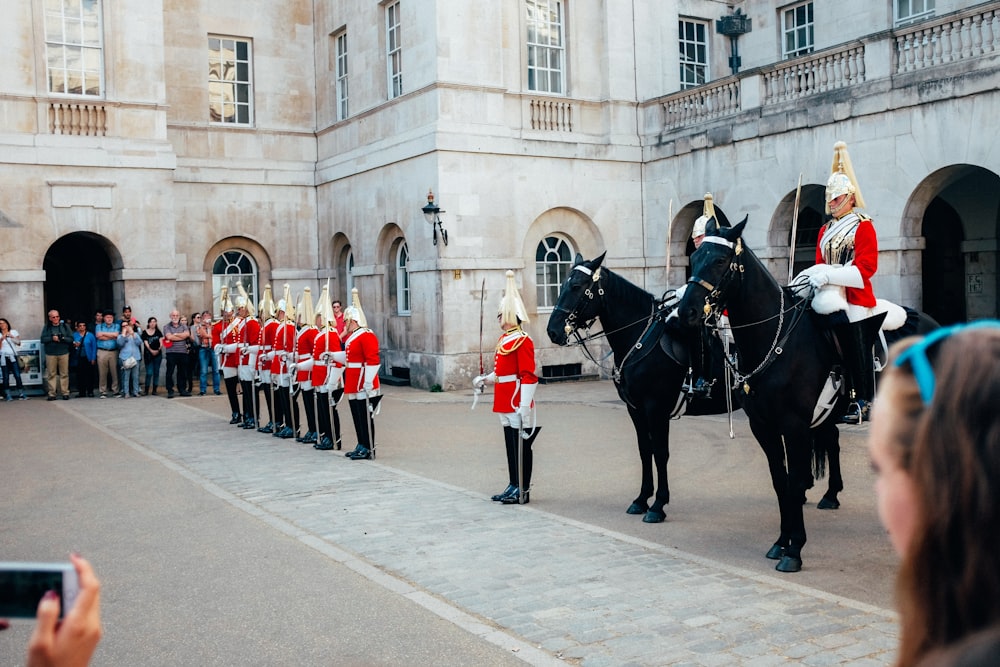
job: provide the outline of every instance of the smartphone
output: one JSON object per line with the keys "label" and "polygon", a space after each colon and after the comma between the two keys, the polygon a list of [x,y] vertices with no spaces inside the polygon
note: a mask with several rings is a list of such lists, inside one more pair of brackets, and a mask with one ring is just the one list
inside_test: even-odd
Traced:
{"label": "smartphone", "polygon": [[36,616],[38,604],[47,591],[54,591],[59,595],[61,606],[60,618],[72,607],[79,592],[79,584],[75,567],[69,562],[54,563],[20,562],[0,562],[0,618],[32,618]]}

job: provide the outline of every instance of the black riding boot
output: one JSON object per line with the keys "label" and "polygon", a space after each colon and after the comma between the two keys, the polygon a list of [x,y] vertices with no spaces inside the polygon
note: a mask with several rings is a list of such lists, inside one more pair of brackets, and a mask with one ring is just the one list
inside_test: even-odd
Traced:
{"label": "black riding boot", "polygon": [[491,497],[492,500],[499,502],[517,491],[518,486],[517,463],[517,429],[507,426],[503,427],[505,442],[505,448],[508,467],[508,478],[509,482],[507,488],[502,492]]}
{"label": "black riding boot", "polygon": [[873,345],[885,316],[883,313],[860,321],[837,325],[832,330],[839,346],[844,365],[846,386],[850,387],[849,396],[851,401],[849,413],[844,418],[850,423],[860,423],[864,416],[863,410],[864,404],[870,402],[874,396],[875,388]]}
{"label": "black riding boot", "polygon": [[[508,463],[513,459],[513,478],[514,490],[499,501],[504,504],[527,504],[529,500],[530,485],[533,466],[533,460],[532,443],[534,439],[534,434],[530,439],[520,436],[518,428],[512,428],[513,456],[509,456]],[[523,480],[518,480],[517,458],[519,446],[519,436],[521,453],[523,458],[522,463]],[[533,433],[537,434],[537,426]]]}

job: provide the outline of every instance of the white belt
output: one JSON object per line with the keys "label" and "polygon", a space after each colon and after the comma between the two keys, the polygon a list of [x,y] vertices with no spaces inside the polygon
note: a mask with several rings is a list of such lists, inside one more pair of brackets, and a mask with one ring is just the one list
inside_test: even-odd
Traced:
{"label": "white belt", "polygon": [[500,383],[513,382],[517,381],[518,377],[517,375],[505,375],[501,376],[497,376],[496,383]]}
{"label": "white belt", "polygon": [[364,363],[355,362],[351,362],[347,364],[347,368],[360,368],[364,367]]}

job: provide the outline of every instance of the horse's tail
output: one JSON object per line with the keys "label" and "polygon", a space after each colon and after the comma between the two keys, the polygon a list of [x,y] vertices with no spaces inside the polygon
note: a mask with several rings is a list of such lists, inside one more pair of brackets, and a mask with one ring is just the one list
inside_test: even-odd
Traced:
{"label": "horse's tail", "polygon": [[824,438],[813,437],[812,464],[812,471],[814,480],[822,479],[826,474],[827,461],[829,453]]}

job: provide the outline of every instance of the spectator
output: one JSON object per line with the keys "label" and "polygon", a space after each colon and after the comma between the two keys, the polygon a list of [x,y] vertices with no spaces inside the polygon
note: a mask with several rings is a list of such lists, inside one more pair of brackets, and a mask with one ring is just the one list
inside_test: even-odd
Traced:
{"label": "spectator", "polygon": [[197,335],[197,330],[200,325],[201,319],[201,312],[192,313],[191,317],[188,321],[190,336],[188,340],[188,360],[189,358],[186,392],[192,393],[195,378],[201,376],[200,359],[200,342]]}
{"label": "spectator", "polygon": [[97,343],[95,335],[87,330],[86,322],[79,321],[73,336],[77,359],[77,372],[78,394],[79,398],[94,396],[94,388],[96,380],[97,362]]}
{"label": "spectator", "polygon": [[207,376],[211,373],[211,380],[215,396],[221,395],[220,386],[220,377],[218,357],[214,354],[212,340],[212,312],[207,310],[202,313],[200,322],[195,334],[197,340],[200,359],[200,375],[199,379],[200,395],[205,395],[207,388],[208,380]]}
{"label": "spectator", "polygon": [[69,352],[72,346],[73,337],[69,325],[61,320],[58,310],[53,309],[48,312],[48,321],[42,330],[40,338],[46,357],[46,378],[47,400],[52,401],[56,400],[58,394],[65,400],[69,400]]}
{"label": "spectator", "polygon": [[139,397],[139,364],[142,358],[143,342],[136,334],[131,324],[127,322],[122,322],[122,332],[117,341],[119,352],[118,360],[121,370],[121,389],[123,397]]}
{"label": "spectator", "polygon": [[173,398],[175,382],[178,391],[182,397],[192,395],[187,390],[187,371],[188,361],[187,348],[190,336],[189,326],[181,322],[181,314],[175,308],[170,314],[170,322],[163,328],[164,336],[165,355],[167,362],[165,383],[167,391],[167,398]]}
{"label": "spectator", "polygon": [[97,362],[99,381],[100,398],[107,398],[107,392],[109,388],[113,397],[119,394],[117,366],[117,345],[118,337],[121,333],[119,324],[115,322],[113,310],[106,310],[103,315],[101,323],[96,326],[95,336],[97,340]]}
{"label": "spectator", "polygon": [[144,350],[143,358],[145,366],[145,394],[156,395],[163,356],[163,334],[158,325],[156,317],[150,317],[147,322],[147,326],[140,335]]}
{"label": "spectator", "polygon": [[334,300],[332,303],[333,312],[335,319],[335,327],[338,334],[342,339],[346,325],[341,300]]}
{"label": "spectator", "polygon": [[907,667],[978,632],[1000,624],[1000,569],[996,566],[1000,543],[1000,424],[995,410],[1000,403],[1000,321],[983,321],[939,329],[921,339],[909,338],[894,345],[882,380],[869,435],[869,450],[875,474],[879,516],[901,561],[896,583],[901,629],[897,665]]}
{"label": "spectator", "polygon": [[18,331],[11,328],[9,321],[4,318],[0,318],[0,367],[2,382],[0,389],[0,395],[6,400],[12,400],[12,395],[8,393],[11,376],[13,376],[19,393],[19,399],[24,400],[26,399],[18,358],[18,352],[21,347],[21,339]]}
{"label": "spectator", "polygon": [[131,306],[127,305],[123,307],[122,317],[119,324],[129,323],[133,327],[133,331],[138,330],[138,323],[137,319],[132,315],[132,311]]}

